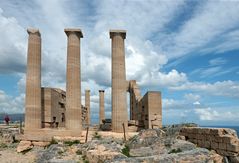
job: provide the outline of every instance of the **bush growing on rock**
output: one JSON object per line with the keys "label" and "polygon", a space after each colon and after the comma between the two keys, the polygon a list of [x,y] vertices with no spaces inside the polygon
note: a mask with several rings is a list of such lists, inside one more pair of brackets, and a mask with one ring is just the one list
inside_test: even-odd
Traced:
{"label": "bush growing on rock", "polygon": [[76,140],[72,141],[66,141],[63,143],[69,146],[71,146],[75,144],[79,144],[81,142],[79,140]]}
{"label": "bush growing on rock", "polygon": [[123,154],[128,157],[130,157],[130,150],[129,146],[125,145],[125,147],[121,150],[122,154]]}

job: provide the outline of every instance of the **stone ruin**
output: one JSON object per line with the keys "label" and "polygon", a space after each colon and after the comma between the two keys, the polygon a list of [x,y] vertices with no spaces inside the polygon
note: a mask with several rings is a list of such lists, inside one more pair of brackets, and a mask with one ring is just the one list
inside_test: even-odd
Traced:
{"label": "stone ruin", "polygon": [[[32,140],[36,140],[54,136],[71,136],[75,137],[79,136],[84,128],[91,125],[90,110],[90,90],[85,90],[85,107],[81,103],[81,74],[80,47],[80,42],[83,35],[81,29],[64,29],[68,39],[67,48],[67,58],[66,81],[66,92],[57,88],[47,88],[41,87],[41,35],[38,29],[28,29],[27,31],[29,35],[28,40],[27,65],[26,84],[25,118],[25,122],[24,139]],[[110,30],[109,34],[112,42],[112,115],[110,127],[112,131],[122,133],[124,129],[125,132],[151,128],[158,128],[162,127],[162,110],[161,93],[157,91],[149,91],[142,97],[138,86],[135,80],[126,81],[125,58],[125,48],[124,41],[126,37],[126,31],[122,30]],[[104,104],[104,90],[99,90],[99,124],[103,126],[105,121]],[[127,103],[127,91],[130,95],[130,120],[128,120]]]}

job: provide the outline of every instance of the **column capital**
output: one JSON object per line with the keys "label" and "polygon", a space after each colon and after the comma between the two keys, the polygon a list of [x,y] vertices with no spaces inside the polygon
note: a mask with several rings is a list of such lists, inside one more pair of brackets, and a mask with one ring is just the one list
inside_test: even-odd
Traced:
{"label": "column capital", "polygon": [[126,30],[110,30],[109,35],[110,33],[110,38],[112,38],[116,35],[118,35],[122,36],[123,39],[127,38],[126,37]]}
{"label": "column capital", "polygon": [[99,90],[99,92],[104,92],[104,90]]}
{"label": "column capital", "polygon": [[65,32],[68,37],[69,35],[69,34],[73,33],[77,35],[79,38],[83,38],[83,34],[81,30],[82,29],[76,28],[67,28],[63,30],[65,31],[63,32]]}
{"label": "column capital", "polygon": [[85,92],[90,92],[90,90],[85,90]]}
{"label": "column capital", "polygon": [[27,31],[29,35],[31,34],[35,34],[39,36],[41,36],[39,29],[33,28],[28,28]]}

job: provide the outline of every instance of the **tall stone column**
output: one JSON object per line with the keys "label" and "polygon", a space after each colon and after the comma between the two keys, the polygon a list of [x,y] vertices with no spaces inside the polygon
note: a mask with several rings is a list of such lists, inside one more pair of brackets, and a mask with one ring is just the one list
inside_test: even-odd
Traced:
{"label": "tall stone column", "polygon": [[25,126],[26,130],[37,129],[41,128],[42,126],[42,122],[41,124],[42,118],[41,95],[41,35],[38,29],[27,29],[28,35],[29,33],[28,42],[27,63],[26,85],[25,109]]}
{"label": "tall stone column", "polygon": [[112,40],[112,131],[115,132],[123,132],[123,129],[122,124],[126,125],[125,126],[126,131],[127,131],[128,125],[128,120],[126,92],[126,83],[125,60],[125,51],[124,40],[126,37],[126,31],[122,30],[110,30],[110,37]]}
{"label": "tall stone column", "polygon": [[90,90],[85,90],[85,106],[87,109],[87,117],[86,122],[89,126],[91,124],[90,111]]}
{"label": "tall stone column", "polygon": [[99,90],[99,124],[103,124],[102,121],[103,120],[105,119],[104,104],[104,90]]}
{"label": "tall stone column", "polygon": [[83,35],[80,29],[65,29],[65,33],[66,33],[68,39],[67,50],[67,59],[66,90],[66,128],[75,132],[77,131],[80,132],[82,128],[82,121],[81,100],[81,82],[80,59],[80,40],[83,36]]}

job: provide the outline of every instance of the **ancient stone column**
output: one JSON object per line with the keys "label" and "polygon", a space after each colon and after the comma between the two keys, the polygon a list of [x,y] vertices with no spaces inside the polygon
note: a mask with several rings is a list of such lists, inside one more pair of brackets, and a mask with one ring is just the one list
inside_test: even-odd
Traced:
{"label": "ancient stone column", "polygon": [[41,98],[41,35],[38,29],[27,29],[28,35],[29,33],[28,42],[27,63],[26,85],[25,110],[25,126],[26,130],[37,129],[41,128],[42,126],[42,119]]}
{"label": "ancient stone column", "polygon": [[110,37],[112,40],[112,131],[115,132],[123,132],[123,129],[122,124],[126,125],[124,126],[127,132],[128,122],[126,95],[126,83],[125,60],[125,53],[124,40],[126,37],[126,31],[122,30],[110,30]]}
{"label": "ancient stone column", "polygon": [[90,90],[85,90],[85,106],[87,109],[87,113],[86,122],[89,126],[91,124],[90,111]]}
{"label": "ancient stone column", "polygon": [[66,33],[68,39],[67,50],[67,59],[66,90],[66,128],[70,130],[79,131],[81,131],[82,127],[82,123],[81,100],[81,85],[80,56],[80,40],[83,36],[83,35],[80,29],[65,29],[65,33]]}
{"label": "ancient stone column", "polygon": [[104,90],[99,90],[99,124],[103,124],[102,121],[103,120],[105,119],[104,106]]}

